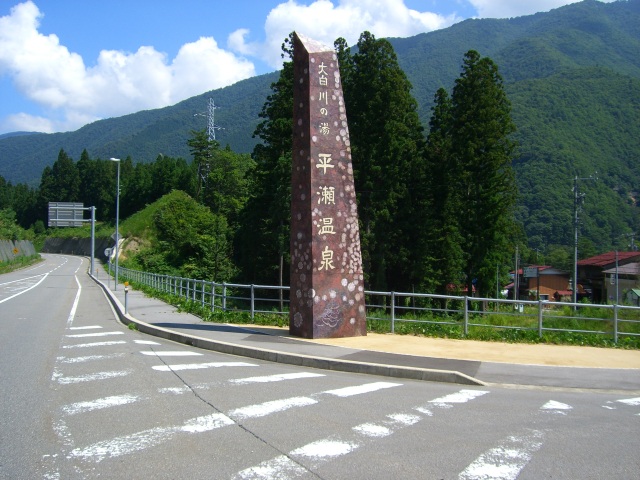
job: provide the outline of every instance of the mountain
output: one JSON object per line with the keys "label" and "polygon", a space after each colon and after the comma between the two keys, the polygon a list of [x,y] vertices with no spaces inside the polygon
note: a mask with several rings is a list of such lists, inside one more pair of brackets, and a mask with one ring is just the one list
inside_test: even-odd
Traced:
{"label": "mountain", "polygon": [[[639,221],[636,200],[640,191],[640,0],[621,0],[611,3],[588,0],[543,13],[508,19],[470,19],[441,30],[401,39],[390,38],[402,67],[413,85],[421,120],[427,127],[435,92],[441,87],[451,91],[460,72],[463,54],[472,48],[498,63],[513,110],[513,116],[518,129],[519,157],[514,164],[521,197],[517,214],[524,224],[532,247],[542,249],[549,244],[572,245],[573,239],[574,180],[597,174],[598,182],[578,181],[580,192],[586,194],[580,215],[583,234],[596,250],[617,246],[622,235],[636,230]],[[173,106],[95,122],[74,132],[0,137],[0,175],[14,183],[22,182],[37,186],[43,167],[53,164],[61,147],[75,160],[86,147],[92,158],[131,157],[136,162],[152,162],[159,154],[190,159],[186,143],[191,131],[206,128],[206,119],[194,114],[206,112],[209,97],[217,104],[215,123],[225,129],[217,133],[218,141],[238,152],[250,152],[255,144],[252,134],[259,120],[258,115],[270,90],[269,86],[279,75],[275,72],[239,82],[231,86],[188,99]]]}

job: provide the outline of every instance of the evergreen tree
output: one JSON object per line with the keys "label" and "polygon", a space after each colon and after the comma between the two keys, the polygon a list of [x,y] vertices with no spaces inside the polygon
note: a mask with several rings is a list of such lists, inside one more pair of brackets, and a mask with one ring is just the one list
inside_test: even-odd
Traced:
{"label": "evergreen tree", "polygon": [[73,160],[61,149],[57,158],[52,167],[45,167],[42,175],[39,192],[38,209],[43,218],[47,218],[48,202],[78,202],[80,199],[80,176],[77,168]]}
{"label": "evergreen tree", "polygon": [[451,153],[452,142],[451,133],[452,123],[451,100],[446,90],[442,88],[436,92],[428,139],[427,161],[429,173],[426,184],[427,199],[424,206],[426,230],[423,238],[424,246],[420,264],[424,269],[422,287],[427,291],[435,291],[440,294],[452,294],[452,289],[461,284],[463,267],[463,245],[457,213],[459,209],[457,191],[452,187],[455,183],[458,168]]}
{"label": "evergreen tree", "polygon": [[196,172],[196,190],[195,195],[198,200],[202,200],[204,189],[211,166],[211,163],[214,152],[219,146],[218,142],[209,139],[206,130],[191,131],[192,136],[187,142],[190,148],[190,152],[194,159],[193,164]]}
{"label": "evergreen tree", "polygon": [[370,289],[409,289],[419,281],[416,265],[416,245],[426,226],[419,221],[423,214],[419,209],[424,203],[425,187],[424,138],[417,112],[417,103],[410,93],[412,87],[399,65],[393,48],[387,40],[377,39],[369,32],[363,32],[358,42],[356,55],[351,56],[345,41],[340,38],[336,43],[340,64],[351,143],[355,186],[357,195],[364,271]]}
{"label": "evergreen tree", "polygon": [[481,295],[492,291],[496,263],[508,263],[515,236],[519,233],[515,225],[514,212],[517,192],[512,167],[515,145],[510,136],[516,129],[510,115],[510,107],[497,66],[490,58],[481,58],[478,52],[471,50],[465,54],[462,73],[455,83],[451,101],[451,167],[450,200],[455,209],[464,255],[464,270],[467,291],[471,294],[474,282]]}
{"label": "evergreen tree", "polygon": [[282,56],[285,60],[278,81],[271,85],[272,94],[268,96],[260,114],[262,120],[253,135],[263,141],[254,147],[253,158],[256,163],[251,185],[251,195],[244,209],[242,225],[237,241],[238,261],[246,281],[275,284],[285,284],[288,280],[289,270],[286,266],[289,256],[290,204],[293,98],[293,65],[292,60],[293,50],[292,33],[282,44]]}

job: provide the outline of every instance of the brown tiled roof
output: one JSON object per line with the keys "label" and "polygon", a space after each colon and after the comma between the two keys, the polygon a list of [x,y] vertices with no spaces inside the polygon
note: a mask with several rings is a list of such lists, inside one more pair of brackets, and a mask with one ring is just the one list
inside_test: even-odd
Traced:
{"label": "brown tiled roof", "polygon": [[[578,261],[578,266],[592,266],[603,267],[607,265],[614,264],[616,260],[616,251],[612,251],[606,253],[585,259]],[[617,252],[618,262],[631,259],[636,259],[640,260],[640,252],[630,251],[632,252],[624,252],[620,251]]]}

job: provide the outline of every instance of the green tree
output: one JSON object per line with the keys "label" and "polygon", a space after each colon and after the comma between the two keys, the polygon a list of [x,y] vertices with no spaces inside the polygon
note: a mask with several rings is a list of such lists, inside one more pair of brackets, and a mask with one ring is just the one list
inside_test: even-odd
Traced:
{"label": "green tree", "polygon": [[169,201],[155,214],[154,221],[159,241],[154,251],[155,255],[161,255],[164,259],[164,263],[179,271],[183,275],[193,278],[210,279],[218,282],[231,280],[235,272],[231,257],[231,243],[229,237],[229,231],[224,217],[212,213],[208,207],[199,204],[184,192],[174,192]]}
{"label": "green tree", "polygon": [[57,158],[52,167],[45,167],[42,175],[39,192],[39,198],[38,207],[41,214],[46,218],[48,206],[48,202],[78,202],[80,199],[80,176],[77,168],[72,158],[67,155],[65,151],[61,149]]}
{"label": "green tree", "polygon": [[225,149],[214,149],[203,194],[203,203],[211,208],[213,212],[226,218],[230,226],[237,228],[240,213],[247,201],[250,191],[250,175],[255,163],[249,155],[234,153],[228,145]]}
{"label": "green tree", "polygon": [[435,291],[440,294],[451,293],[451,287],[461,286],[463,267],[463,245],[457,213],[459,209],[457,191],[450,187],[454,184],[458,171],[452,155],[452,140],[451,133],[452,123],[451,100],[446,90],[442,88],[436,92],[428,139],[427,161],[429,174],[427,178],[427,201],[423,208],[425,212],[425,223],[428,227],[424,233],[423,239],[424,245],[421,263],[424,269],[422,287],[428,291]]}
{"label": "green tree", "polygon": [[417,252],[415,247],[426,227],[420,221],[423,213],[420,209],[425,201],[425,165],[424,158],[425,142],[417,111],[417,103],[411,94],[412,86],[399,65],[393,48],[387,40],[377,39],[369,32],[363,32],[358,40],[357,53],[352,56],[343,38],[336,41],[349,125],[356,192],[358,196],[358,209],[365,276],[371,289],[409,289],[419,281],[420,269],[416,268]]}
{"label": "green tree", "polygon": [[194,158],[193,165],[195,169],[196,179],[196,188],[195,195],[197,199],[201,199],[204,193],[204,189],[211,167],[212,158],[215,150],[219,148],[218,142],[214,140],[210,140],[205,129],[191,132],[191,137],[187,142],[190,148],[190,152]]}
{"label": "green tree", "polygon": [[293,92],[292,34],[282,44],[282,56],[285,61],[278,80],[271,85],[272,94],[268,96],[260,114],[261,121],[253,134],[263,141],[254,147],[253,158],[256,163],[250,187],[252,194],[248,200],[243,212],[242,226],[238,234],[238,261],[246,281],[285,284],[288,280],[288,272],[290,217],[290,204]]}
{"label": "green tree", "polygon": [[471,50],[465,54],[461,75],[455,82],[451,104],[451,143],[452,167],[455,172],[450,186],[453,190],[454,202],[464,253],[464,272],[469,295],[474,283],[481,295],[491,293],[496,263],[506,264],[516,237],[520,232],[515,223],[514,214],[517,192],[512,166],[515,149],[511,136],[515,129],[510,112],[511,108],[496,64],[487,57],[481,58],[478,52]]}

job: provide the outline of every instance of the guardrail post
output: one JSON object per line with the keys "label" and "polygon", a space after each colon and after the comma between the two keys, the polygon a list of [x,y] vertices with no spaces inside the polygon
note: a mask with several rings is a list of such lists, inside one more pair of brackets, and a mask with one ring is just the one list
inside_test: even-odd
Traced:
{"label": "guardrail post", "polygon": [[226,311],[226,300],[227,288],[225,283],[223,281],[222,288],[223,286],[222,299],[222,307],[223,311]]}
{"label": "guardrail post", "polygon": [[253,320],[254,316],[254,311],[255,297],[255,293],[254,286],[255,285],[251,284],[250,289],[250,298],[251,296],[250,303],[250,307],[251,317]]}
{"label": "guardrail post", "polygon": [[395,292],[392,291],[391,294],[391,333],[394,334],[395,332]]}
{"label": "guardrail post", "polygon": [[129,314],[128,313],[128,297],[129,287],[128,282],[125,282],[124,292],[125,294],[124,303],[125,315]]}
{"label": "guardrail post", "polygon": [[542,338],[543,324],[543,301],[539,299],[538,304],[538,332],[539,338]]}
{"label": "guardrail post", "polygon": [[215,311],[215,284],[212,280],[211,285],[211,302],[210,300],[211,306],[211,311]]}
{"label": "guardrail post", "polygon": [[613,307],[613,314],[614,312],[613,319],[614,339],[614,343],[618,344],[618,305],[616,302]]}
{"label": "guardrail post", "polygon": [[463,333],[465,337],[468,335],[468,323],[469,315],[468,302],[468,298],[466,295],[464,298],[464,318]]}

